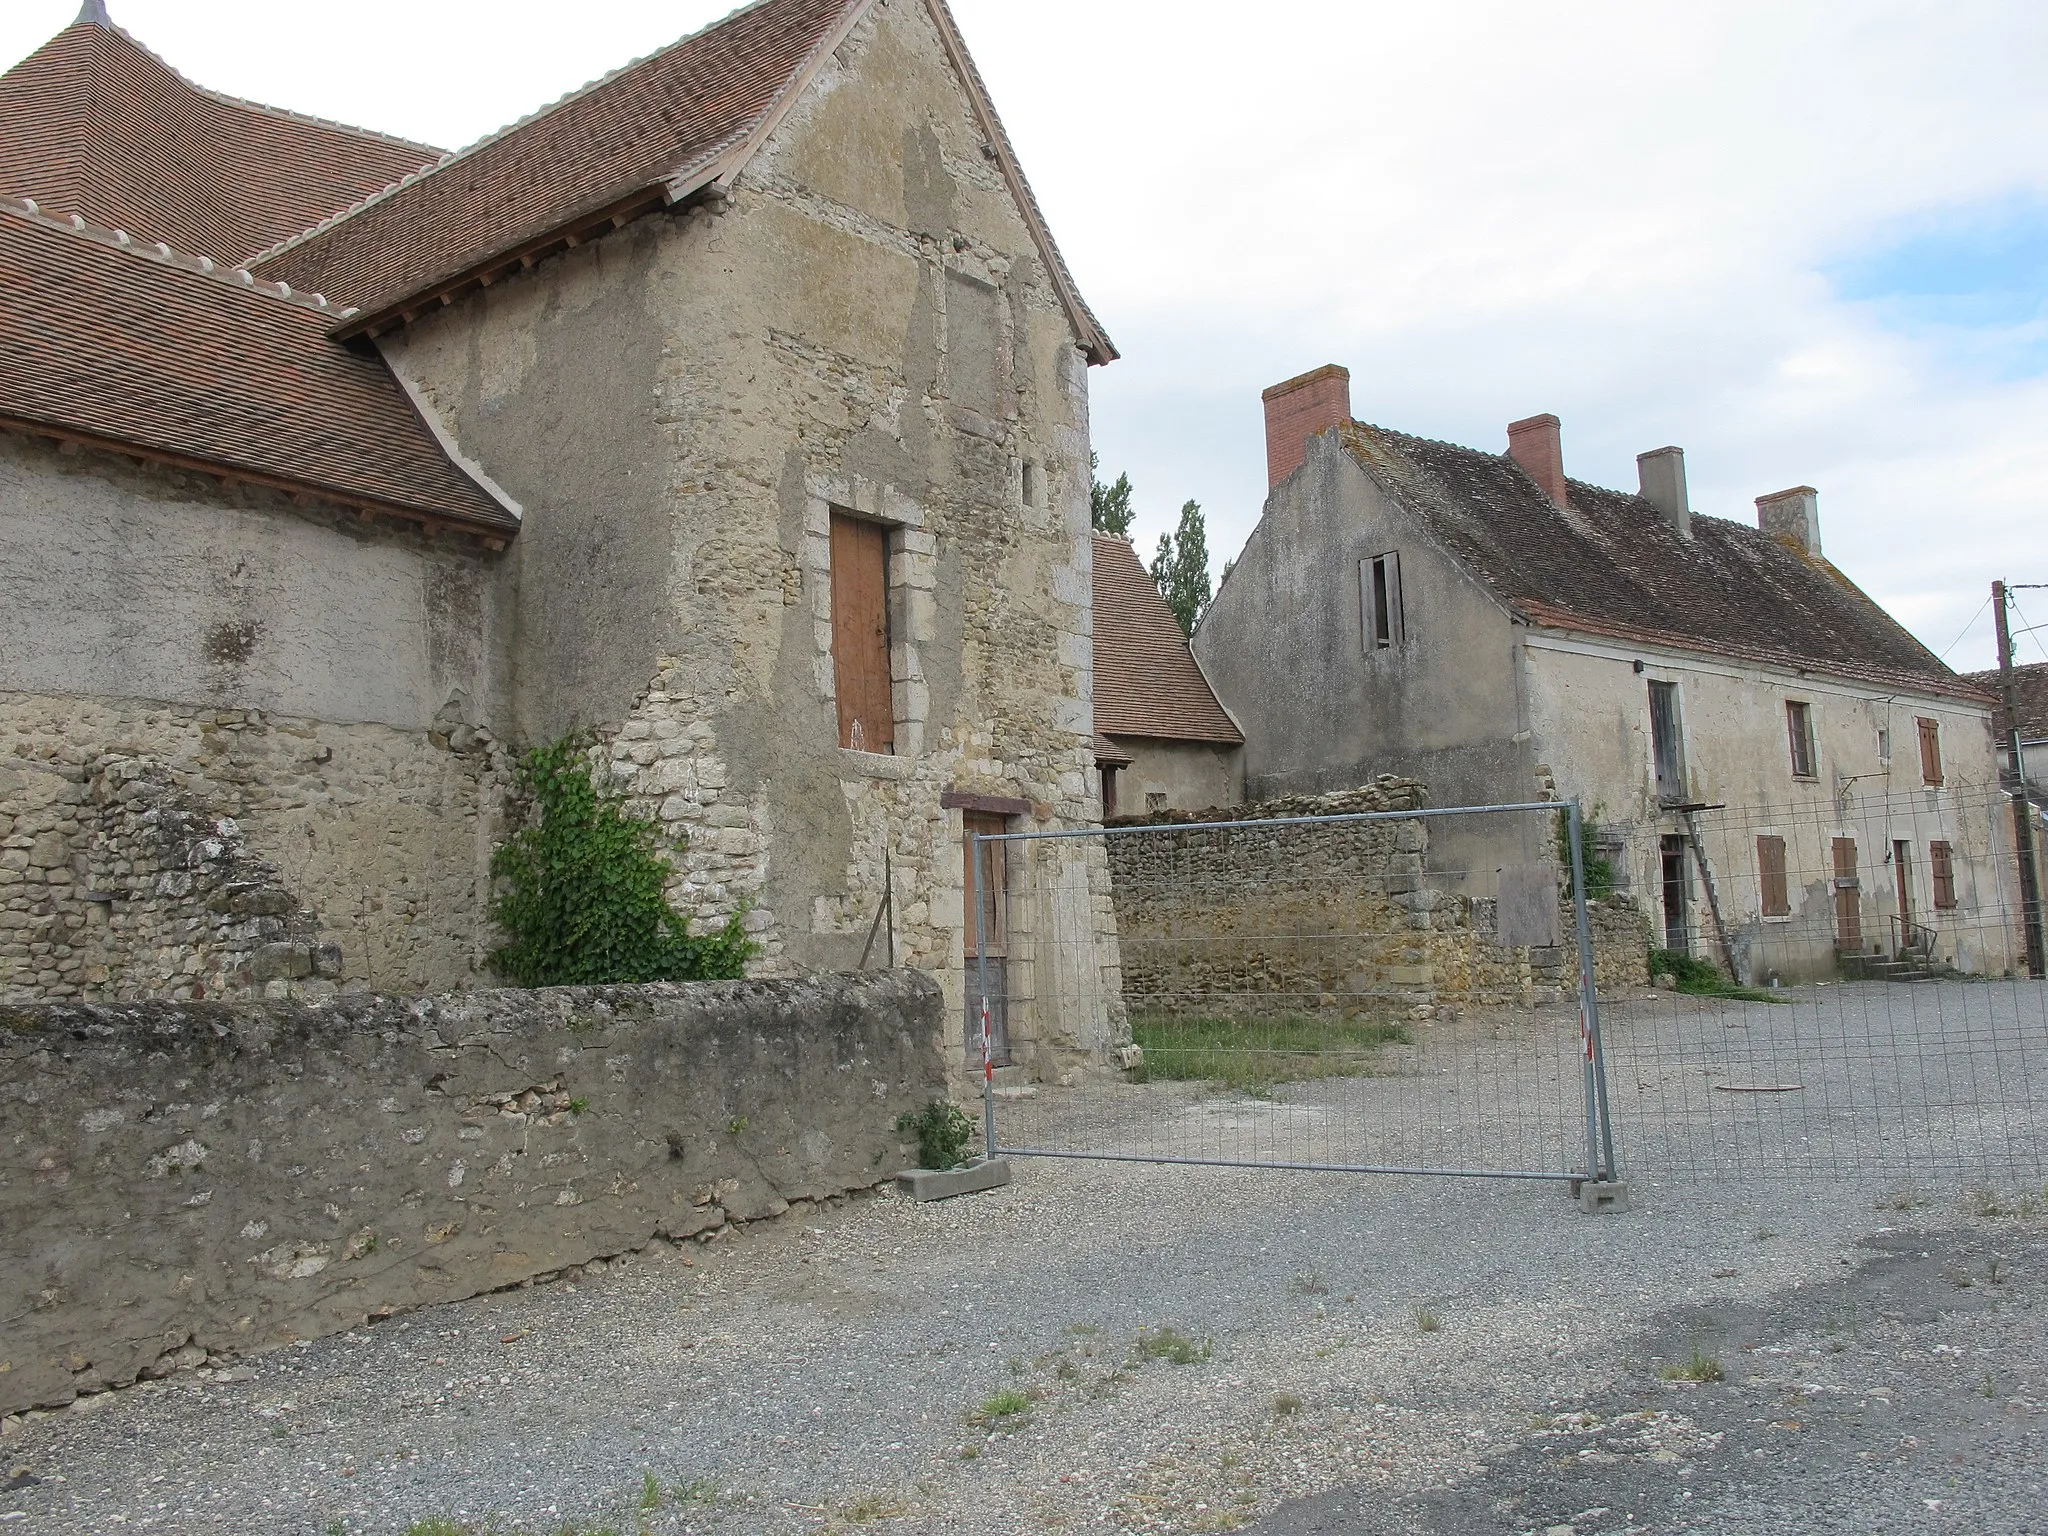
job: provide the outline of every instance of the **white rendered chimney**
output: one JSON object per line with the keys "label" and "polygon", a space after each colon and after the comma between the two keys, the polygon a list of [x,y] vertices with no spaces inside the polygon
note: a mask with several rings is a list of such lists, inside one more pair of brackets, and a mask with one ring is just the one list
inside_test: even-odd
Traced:
{"label": "white rendered chimney", "polygon": [[1661,512],[1681,538],[1690,539],[1690,513],[1683,450],[1674,446],[1668,446],[1637,455],[1640,494]]}

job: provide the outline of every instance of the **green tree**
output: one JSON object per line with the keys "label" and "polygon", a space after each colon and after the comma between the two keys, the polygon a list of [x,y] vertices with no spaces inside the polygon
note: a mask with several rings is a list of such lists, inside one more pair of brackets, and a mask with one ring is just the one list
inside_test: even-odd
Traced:
{"label": "green tree", "polygon": [[586,738],[573,734],[524,754],[517,765],[516,784],[529,805],[527,823],[494,850],[490,871],[505,887],[492,903],[491,916],[507,940],[490,956],[497,968],[519,986],[590,985],[739,978],[757,947],[746,937],[737,914],[715,933],[695,936],[664,894],[672,864],[654,850],[656,828],[630,812],[622,795],[594,781]]}
{"label": "green tree", "polygon": [[[1129,539],[1134,513],[1131,503],[1132,487],[1127,473],[1120,473],[1114,484],[1107,485],[1098,478],[1092,478],[1091,495],[1091,521],[1095,531]],[[1091,476],[1099,464],[1099,458],[1091,452]]]}
{"label": "green tree", "polygon": [[1191,499],[1183,505],[1176,534],[1162,534],[1149,573],[1185,633],[1190,636],[1211,602],[1212,590],[1208,566],[1205,520],[1199,503]]}

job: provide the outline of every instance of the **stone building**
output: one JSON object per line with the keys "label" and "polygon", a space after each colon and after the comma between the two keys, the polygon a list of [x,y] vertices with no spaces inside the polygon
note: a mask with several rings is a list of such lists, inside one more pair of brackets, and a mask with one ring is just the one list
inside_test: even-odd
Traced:
{"label": "stone building", "polygon": [[[1989,698],[1922,647],[1822,555],[1816,494],[1804,487],[1759,499],[1755,527],[1692,513],[1679,449],[1642,454],[1639,493],[1616,492],[1566,477],[1556,417],[1514,422],[1503,456],[1413,437],[1352,420],[1347,372],[1332,365],[1277,386],[1265,395],[1270,493],[1261,519],[1193,639],[1194,655],[1242,730],[1248,798],[1343,789],[1387,772],[1425,780],[1438,807],[1578,797],[1595,818],[1618,884],[1650,917],[1664,946],[1724,958],[1749,980],[1835,974],[1839,957],[1906,952],[1973,971],[2002,972],[2013,963],[2016,919],[2007,888],[2011,843],[1992,749]],[[1432,864],[1483,873],[1507,861],[1478,834],[1462,850],[1439,822]]]}
{"label": "stone building", "polygon": [[1096,762],[1104,818],[1176,810],[1204,810],[1242,802],[1242,735],[1209,686],[1173,614],[1127,539],[1097,534],[1094,539],[1095,693]]}
{"label": "stone building", "polygon": [[[769,972],[852,965],[883,950],[940,976],[960,1011],[965,829],[1094,820],[1087,368],[1116,354],[1073,285],[944,0],[763,0],[453,155],[210,93],[181,79],[88,3],[77,22],[0,79],[0,239],[47,278],[0,291],[0,990],[10,995],[123,996],[333,983],[430,990],[478,980],[491,940],[483,914],[511,749],[579,728],[597,733],[615,780],[673,839],[676,903],[707,926],[740,911]],[[1080,1009],[1035,1031],[1051,1073],[1102,1049],[1116,1021],[1113,921],[1102,855],[1082,841],[1034,844],[1005,891],[1012,964],[1028,974],[1036,931],[1087,932],[1054,993]]]}

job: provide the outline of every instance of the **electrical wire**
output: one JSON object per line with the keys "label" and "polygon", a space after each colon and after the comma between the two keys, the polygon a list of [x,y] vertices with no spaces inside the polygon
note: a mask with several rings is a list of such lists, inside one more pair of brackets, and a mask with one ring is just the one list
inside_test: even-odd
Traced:
{"label": "electrical wire", "polygon": [[1991,598],[1987,595],[1986,599],[1954,641],[1939,654],[1941,659],[1945,661],[1947,657],[1967,636],[1990,606]]}

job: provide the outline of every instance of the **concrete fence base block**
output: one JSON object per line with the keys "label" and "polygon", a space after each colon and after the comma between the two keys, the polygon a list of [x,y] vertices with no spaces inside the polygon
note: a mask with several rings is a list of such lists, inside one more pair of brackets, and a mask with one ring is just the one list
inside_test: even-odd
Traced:
{"label": "concrete fence base block", "polygon": [[898,1175],[899,1188],[911,1199],[921,1202],[944,1199],[998,1187],[1010,1183],[1010,1167],[1007,1160],[999,1158],[977,1162],[952,1170],[908,1169]]}
{"label": "concrete fence base block", "polygon": [[1629,1208],[1629,1187],[1624,1181],[1607,1182],[1590,1180],[1573,1180],[1572,1191],[1582,1210],[1590,1214],[1626,1212]]}

